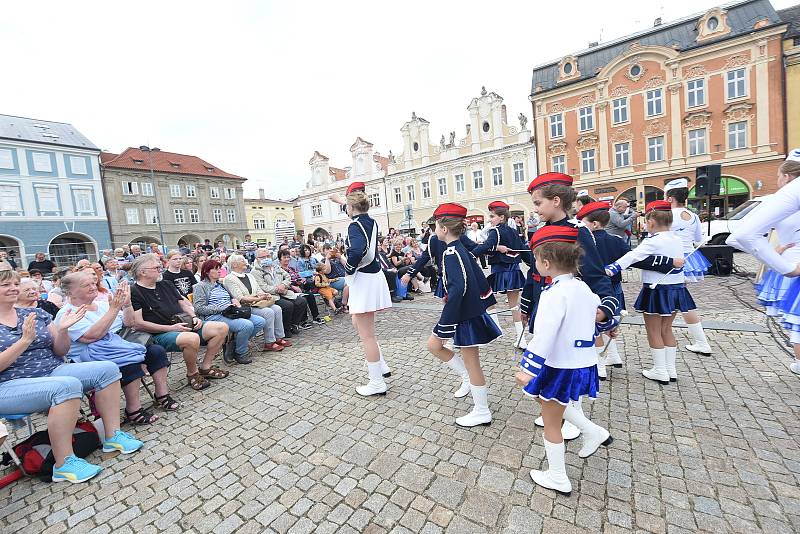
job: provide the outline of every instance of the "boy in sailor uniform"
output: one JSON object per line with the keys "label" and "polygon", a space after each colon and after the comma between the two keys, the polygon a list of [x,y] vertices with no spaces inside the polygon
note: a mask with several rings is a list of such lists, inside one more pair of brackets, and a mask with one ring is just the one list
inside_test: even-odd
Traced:
{"label": "boy in sailor uniform", "polygon": [[488,230],[486,240],[475,247],[472,251],[475,256],[488,255],[488,262],[491,268],[490,283],[494,292],[507,294],[509,308],[512,309],[512,317],[515,328],[515,337],[512,344],[519,348],[525,348],[526,344],[523,337],[523,325],[520,313],[518,309],[519,299],[519,294],[525,283],[525,279],[520,269],[520,262],[524,260],[526,264],[531,265],[531,257],[529,252],[515,252],[526,248],[518,233],[507,224],[509,213],[509,205],[501,201],[494,201],[489,204],[488,208],[490,212],[489,219],[492,227]]}
{"label": "boy in sailor uniform", "polygon": [[535,232],[531,240],[537,271],[553,281],[541,291],[540,306],[544,313],[537,314],[534,324],[534,336],[524,352],[516,380],[526,394],[534,397],[541,405],[544,427],[543,439],[548,465],[548,471],[532,470],[529,475],[536,484],[569,496],[572,487],[565,470],[565,447],[561,425],[563,418],[579,429],[583,436],[583,445],[579,452],[581,459],[590,456],[602,445],[608,445],[614,440],[608,431],[586,418],[578,403],[583,396],[596,398],[599,387],[594,343],[597,309],[601,302],[585,283],[574,277],[582,251],[577,242],[579,231],[575,227],[550,225]]}
{"label": "boy in sailor uniform", "polygon": [[[671,229],[680,238],[683,245],[683,251],[686,262],[683,269],[687,283],[702,281],[705,273],[711,264],[699,250],[695,250],[695,245],[705,241],[702,225],[697,215],[686,208],[686,202],[689,193],[688,182],[685,178],[669,181],[665,186],[665,199],[672,205],[673,221]],[[711,354],[711,348],[702,326],[701,320],[696,310],[681,314],[686,324],[691,343],[684,348],[690,351],[701,354]]]}
{"label": "boy in sailor uniform", "polygon": [[[495,299],[489,286],[473,255],[466,250],[459,237],[465,230],[466,208],[457,204],[442,204],[434,211],[437,238],[446,246],[442,254],[441,271],[445,304],[440,318],[427,343],[428,350],[461,376],[462,384],[453,396],[460,398],[471,392],[474,406],[470,413],[456,419],[456,424],[463,427],[469,427],[491,424],[492,416],[488,406],[488,392],[479,357],[479,347],[489,343],[501,335],[501,331],[486,312],[487,308],[495,304]],[[443,345],[446,339],[453,339],[453,347],[460,348],[461,357]]]}
{"label": "boy in sailor uniform", "polygon": [[[685,285],[685,280],[682,270],[677,269],[663,276],[650,271],[643,271],[642,275],[643,287],[634,305],[636,310],[644,314],[644,320],[649,344],[653,360],[653,368],[641,371],[646,378],[665,385],[677,380],[676,367],[677,343],[671,326],[677,312],[686,312],[697,308]],[[649,203],[646,207],[645,213],[648,235],[639,246],[615,262],[605,267],[607,273],[611,276],[651,255],[660,255],[668,257],[677,257],[682,255],[683,248],[680,238],[670,230],[672,223],[672,208],[668,201],[658,200]]]}

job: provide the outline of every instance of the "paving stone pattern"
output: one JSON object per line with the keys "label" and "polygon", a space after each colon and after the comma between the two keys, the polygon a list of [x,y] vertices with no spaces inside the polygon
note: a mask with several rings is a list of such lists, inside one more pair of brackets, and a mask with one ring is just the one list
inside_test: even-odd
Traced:
{"label": "paving stone pattern", "polygon": [[[798,425],[800,378],[787,372],[788,356],[768,333],[709,331],[714,356],[704,357],[680,351],[678,384],[664,387],[644,380],[639,370],[650,362],[643,327],[623,325],[621,339],[627,365],[613,371],[597,402],[584,404],[593,419],[611,430],[616,441],[585,461],[577,457],[578,443],[568,444],[567,465],[575,489],[568,499],[533,485],[527,472],[543,464],[542,436],[532,423],[539,409],[513,385],[512,370],[519,354],[511,349],[511,333],[482,351],[495,422],[476,430],[457,429],[452,420],[470,409],[470,399],[453,400],[454,377],[423,348],[437,313],[401,307],[379,314],[378,333],[384,353],[394,369],[387,397],[362,399],[352,391],[365,377],[364,355],[348,318],[339,316],[331,323],[303,333],[296,346],[280,353],[258,355],[251,366],[233,366],[231,377],[200,393],[183,387],[184,368],[177,360],[169,376],[184,406],[179,412],[164,414],[158,424],[132,429],[146,443],[144,451],[127,457],[94,453],[89,460],[102,463],[104,471],[94,482],[75,485],[22,480],[0,491],[0,532],[38,533],[265,532],[465,533],[614,532],[753,532],[788,533],[800,531],[800,454]],[[751,286],[738,278],[713,279],[691,290],[707,319],[765,324],[763,316],[737,301],[729,287],[752,304]],[[629,306],[637,295],[637,283],[625,283]],[[416,299],[415,304],[432,304],[428,296]],[[679,329],[681,345],[686,343],[686,329]],[[736,263],[753,264],[739,254]]]}

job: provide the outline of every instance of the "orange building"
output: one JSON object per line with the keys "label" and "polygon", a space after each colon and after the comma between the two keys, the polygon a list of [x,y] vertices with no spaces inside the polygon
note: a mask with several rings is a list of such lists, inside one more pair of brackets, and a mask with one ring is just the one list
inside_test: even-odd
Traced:
{"label": "orange building", "polygon": [[[657,20],[652,29],[590,48],[533,70],[531,102],[533,107],[539,172],[556,171],[574,175],[577,188],[598,199],[614,199],[625,196],[643,210],[645,202],[662,197],[664,182],[684,176],[693,181],[696,167],[713,163],[723,164],[723,194],[712,199],[712,209],[720,216],[751,197],[772,193],[776,188],[776,170],[785,153],[783,92],[782,35],[787,27],[767,0],[749,0],[669,23]],[[689,202],[705,211],[705,199],[695,199],[692,190]]]}

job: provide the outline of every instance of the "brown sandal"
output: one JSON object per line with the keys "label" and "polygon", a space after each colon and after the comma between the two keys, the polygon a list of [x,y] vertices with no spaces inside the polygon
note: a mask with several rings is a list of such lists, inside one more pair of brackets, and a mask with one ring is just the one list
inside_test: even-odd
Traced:
{"label": "brown sandal", "polygon": [[199,373],[202,377],[212,379],[218,379],[227,378],[229,374],[229,371],[223,370],[216,366],[212,366],[208,369],[204,369],[200,368]]}
{"label": "brown sandal", "polygon": [[187,375],[188,381],[188,385],[194,390],[199,391],[205,389],[211,385],[209,381],[207,380],[198,372],[191,375]]}

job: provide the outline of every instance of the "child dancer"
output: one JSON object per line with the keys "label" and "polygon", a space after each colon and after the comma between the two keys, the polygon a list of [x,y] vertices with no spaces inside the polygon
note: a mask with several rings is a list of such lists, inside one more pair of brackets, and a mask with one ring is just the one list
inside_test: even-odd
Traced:
{"label": "child dancer", "polygon": [[[613,263],[631,250],[625,241],[609,234],[604,229],[610,219],[609,210],[612,206],[607,202],[591,202],[583,205],[576,215],[576,219],[582,222],[591,232],[596,244],[601,261],[605,264]],[[598,374],[601,380],[607,380],[606,366],[622,367],[622,359],[615,339],[609,337],[608,343],[604,344],[603,333],[597,336],[595,345],[598,355]],[[612,292],[619,304],[619,310],[625,310],[625,302],[622,287],[621,273],[616,273],[611,279]]]}
{"label": "child dancer", "polygon": [[579,452],[581,459],[590,456],[602,445],[608,445],[614,440],[608,431],[587,419],[577,404],[584,395],[595,399],[599,388],[594,341],[596,315],[600,300],[583,281],[575,278],[582,250],[577,243],[579,231],[574,226],[546,226],[534,233],[531,242],[537,270],[540,274],[552,278],[552,283],[543,289],[539,302],[542,312],[536,315],[533,338],[523,354],[520,371],[516,375],[516,380],[526,394],[535,397],[540,404],[544,421],[544,443],[548,466],[548,471],[532,470],[529,474],[535,483],[568,496],[572,488],[565,469],[565,446],[561,428],[562,418],[579,428],[583,435],[583,446]]}
{"label": "child dancer", "polygon": [[[683,270],[687,283],[702,281],[710,263],[700,251],[694,251],[695,245],[701,243],[704,239],[702,225],[697,215],[686,208],[686,202],[689,193],[688,182],[685,178],[669,181],[665,187],[665,199],[671,203],[673,216],[672,231],[676,233],[681,240],[683,247],[683,253],[686,261]],[[688,332],[691,343],[684,348],[690,351],[702,354],[711,354],[712,351],[702,326],[701,320],[696,310],[681,314],[687,325]]]}
{"label": "child dancer", "polygon": [[[434,232],[429,237],[428,245],[414,264],[401,279],[401,283],[407,286],[412,278],[433,258],[438,274],[436,289],[432,288],[435,297],[440,298],[444,297],[444,290],[441,276],[442,266],[442,254],[447,245],[439,240],[435,233],[435,223],[433,224]],[[459,240],[470,253],[478,245],[468,238],[465,233],[459,237]]]}
{"label": "child dancer", "polygon": [[[672,324],[677,311],[685,312],[696,309],[694,301],[686,288],[684,274],[680,270],[663,276],[646,270],[642,274],[643,287],[635,303],[635,309],[644,314],[645,326],[653,360],[653,368],[641,371],[645,377],[663,384],[668,384],[677,380],[676,365],[677,345],[672,328]],[[645,214],[648,236],[638,247],[610,265],[606,266],[606,271],[610,276],[651,255],[661,255],[674,258],[682,255],[682,246],[680,238],[670,230],[672,223],[672,208],[668,201],[658,200],[649,203],[646,207]],[[653,283],[659,284],[653,289],[649,285]]]}
{"label": "child dancer", "polygon": [[[439,240],[446,244],[442,257],[441,279],[443,284],[445,304],[440,318],[427,343],[428,350],[462,377],[462,385],[454,395],[461,398],[471,391],[474,407],[470,413],[456,419],[456,425],[468,427],[491,424],[492,416],[488,407],[487,388],[479,357],[479,347],[487,344],[503,334],[486,312],[487,308],[495,304],[495,299],[474,257],[468,252],[459,239],[466,229],[465,220],[467,209],[461,205],[449,203],[440,205],[433,214],[436,221],[436,234]],[[445,339],[453,339],[453,346],[461,349],[461,358],[444,346]]]}
{"label": "child dancer", "polygon": [[525,278],[520,269],[520,262],[524,259],[530,265],[530,254],[526,252],[521,253],[515,252],[526,248],[515,229],[508,227],[509,205],[501,201],[493,201],[489,205],[491,228],[484,243],[477,245],[471,252],[476,256],[488,254],[488,262],[491,267],[490,284],[495,293],[506,293],[509,307],[512,311],[512,317],[515,329],[515,336],[512,344],[520,349],[527,346],[523,338],[523,325],[520,312],[518,308],[519,300],[519,294],[525,283]]}

